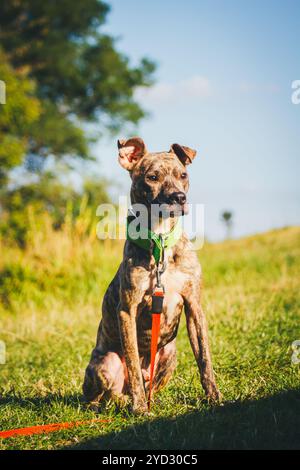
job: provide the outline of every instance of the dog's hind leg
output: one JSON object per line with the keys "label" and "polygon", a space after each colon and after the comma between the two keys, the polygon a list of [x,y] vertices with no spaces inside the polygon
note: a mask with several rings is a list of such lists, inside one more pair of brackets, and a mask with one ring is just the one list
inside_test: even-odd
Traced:
{"label": "dog's hind leg", "polygon": [[176,349],[176,341],[175,339],[169,343],[165,346],[159,351],[159,359],[157,369],[156,368],[153,384],[153,388],[154,392],[155,392],[167,385],[167,384],[171,378],[176,367],[177,362]]}
{"label": "dog's hind leg", "polygon": [[90,362],[86,370],[83,386],[83,393],[86,401],[98,403],[103,398],[115,398],[119,397],[121,399],[126,388],[126,369],[124,363],[118,353],[111,351],[103,353],[97,347],[93,350]]}

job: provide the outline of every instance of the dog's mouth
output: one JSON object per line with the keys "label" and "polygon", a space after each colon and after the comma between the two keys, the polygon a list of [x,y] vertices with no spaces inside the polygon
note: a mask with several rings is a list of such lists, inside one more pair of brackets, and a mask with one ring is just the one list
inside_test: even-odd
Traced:
{"label": "dog's mouth", "polygon": [[166,207],[166,213],[171,217],[183,216],[187,214],[188,214],[188,203],[180,204],[174,203],[176,204],[168,204]]}
{"label": "dog's mouth", "polygon": [[156,205],[158,206],[159,216],[163,218],[174,217],[178,217],[183,216],[188,214],[189,210],[188,203],[186,202],[182,204],[176,203],[171,203],[163,202],[156,200],[152,201],[152,205]]}

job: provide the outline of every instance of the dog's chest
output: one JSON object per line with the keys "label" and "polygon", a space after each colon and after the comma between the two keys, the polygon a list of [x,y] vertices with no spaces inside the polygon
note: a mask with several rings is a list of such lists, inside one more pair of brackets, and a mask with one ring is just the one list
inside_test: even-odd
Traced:
{"label": "dog's chest", "polygon": [[[181,313],[183,306],[183,298],[181,294],[187,276],[172,266],[166,269],[161,278],[165,291],[163,305],[163,310],[161,315],[160,332],[160,346],[163,346],[173,339],[176,335]],[[149,345],[151,338],[151,326],[152,320],[151,315],[152,293],[152,282],[150,282],[139,309],[138,317],[137,321],[139,345],[141,349],[149,350]]]}

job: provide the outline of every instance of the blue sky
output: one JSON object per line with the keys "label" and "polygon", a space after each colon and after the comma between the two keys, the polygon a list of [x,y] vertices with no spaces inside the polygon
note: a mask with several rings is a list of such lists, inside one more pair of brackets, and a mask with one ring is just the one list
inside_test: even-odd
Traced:
{"label": "blue sky", "polygon": [[[160,1],[114,0],[110,2],[112,8],[105,30],[118,38],[118,48],[129,56],[134,65],[144,55],[157,61],[156,84],[152,89],[137,91],[138,102],[152,114],[141,123],[137,131],[151,151],[167,150],[172,142],[176,142],[198,149],[198,155],[190,169],[191,188],[189,195],[189,202],[205,204],[205,235],[214,241],[223,237],[224,229],[220,221],[220,213],[224,208],[234,211],[234,226],[233,233],[236,237],[267,230],[271,228],[300,223],[300,105],[291,104],[292,82],[300,77],[300,2],[296,0],[279,1],[273,0],[256,1],[212,0]],[[120,183],[124,193],[129,189],[129,177],[117,164],[116,142],[105,138],[93,149],[100,163],[101,173]]]}

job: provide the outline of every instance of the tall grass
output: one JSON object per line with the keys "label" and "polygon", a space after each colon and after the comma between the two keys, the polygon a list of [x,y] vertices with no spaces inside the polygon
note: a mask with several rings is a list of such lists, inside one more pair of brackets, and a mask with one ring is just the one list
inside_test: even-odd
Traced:
{"label": "tall grass", "polygon": [[[55,308],[62,303],[63,308],[94,299],[93,294],[98,285],[106,282],[109,278],[115,259],[121,254],[121,243],[107,239],[99,241],[96,235],[96,220],[91,208],[86,205],[87,200],[83,199],[79,215],[74,219],[72,215],[72,206],[68,207],[64,223],[59,230],[54,229],[51,216],[46,213],[41,216],[34,213],[32,209],[28,209],[26,247],[22,249],[12,242],[8,243],[5,239],[0,240],[1,257],[0,262],[1,279],[0,284],[0,294],[2,302],[2,308],[17,313],[34,305],[38,308]],[[107,261],[107,253],[110,253],[111,265]]]}

